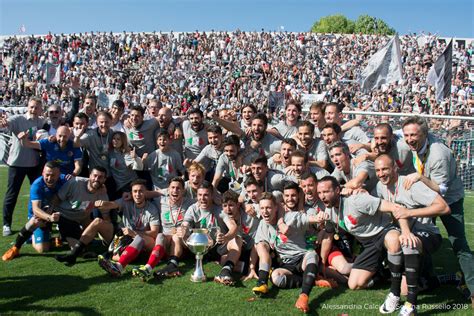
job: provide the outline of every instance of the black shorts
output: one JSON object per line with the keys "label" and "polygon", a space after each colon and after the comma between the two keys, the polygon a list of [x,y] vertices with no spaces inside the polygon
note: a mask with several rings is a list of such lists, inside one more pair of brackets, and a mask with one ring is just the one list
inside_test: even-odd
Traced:
{"label": "black shorts", "polygon": [[81,225],[78,223],[74,221],[68,219],[61,215],[58,222],[58,226],[60,234],[62,238],[68,238],[66,237],[73,238],[79,240],[81,236],[83,231]]}
{"label": "black shorts", "polygon": [[416,230],[412,233],[422,241],[423,254],[432,254],[436,251],[438,250],[441,245],[442,241],[442,236],[439,234],[435,234],[435,233],[423,230]]}
{"label": "black shorts", "polygon": [[282,262],[280,258],[278,258],[278,267],[282,269],[285,269],[289,271],[293,274],[302,274],[303,272],[302,265],[306,252],[305,254],[299,257],[295,257],[289,262]]}
{"label": "black shorts", "polygon": [[372,238],[366,241],[361,242],[364,249],[356,258],[353,264],[352,268],[357,269],[366,270],[371,272],[375,272],[378,270],[381,261],[385,252],[384,239],[387,233],[391,230],[396,229],[393,227],[388,227]]}

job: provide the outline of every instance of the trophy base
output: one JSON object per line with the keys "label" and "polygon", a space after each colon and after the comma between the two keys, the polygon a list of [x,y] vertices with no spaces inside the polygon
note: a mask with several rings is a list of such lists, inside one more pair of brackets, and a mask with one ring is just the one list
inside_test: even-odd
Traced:
{"label": "trophy base", "polygon": [[190,279],[190,280],[195,283],[199,283],[206,282],[207,281],[207,277],[204,275],[192,275]]}

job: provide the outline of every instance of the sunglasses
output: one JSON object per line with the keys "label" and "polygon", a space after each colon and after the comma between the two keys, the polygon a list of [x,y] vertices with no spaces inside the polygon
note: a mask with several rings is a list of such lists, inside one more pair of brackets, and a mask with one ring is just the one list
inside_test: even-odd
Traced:
{"label": "sunglasses", "polygon": [[59,110],[55,110],[57,111],[49,111],[49,114],[59,114]]}

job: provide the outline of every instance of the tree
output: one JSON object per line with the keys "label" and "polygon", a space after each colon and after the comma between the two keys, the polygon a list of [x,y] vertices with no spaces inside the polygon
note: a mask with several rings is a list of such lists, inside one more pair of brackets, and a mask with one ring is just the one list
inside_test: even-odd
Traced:
{"label": "tree", "polygon": [[350,20],[341,14],[336,14],[338,15],[334,15],[323,17],[318,21],[313,24],[311,31],[318,33],[336,33],[345,34],[354,32],[354,22]]}
{"label": "tree", "polygon": [[311,29],[312,32],[321,33],[332,33],[347,34],[353,33],[372,34],[391,35],[395,34],[395,30],[388,25],[385,21],[368,15],[361,15],[355,22],[340,14],[323,17],[314,23]]}
{"label": "tree", "polygon": [[392,35],[395,34],[395,30],[389,26],[387,23],[380,19],[367,15],[360,15],[355,22],[355,27],[354,29],[355,33],[370,34]]}

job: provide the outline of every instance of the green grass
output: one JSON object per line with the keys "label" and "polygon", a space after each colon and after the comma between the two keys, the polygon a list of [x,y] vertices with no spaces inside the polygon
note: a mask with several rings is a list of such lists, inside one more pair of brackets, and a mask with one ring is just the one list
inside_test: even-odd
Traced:
{"label": "green grass", "polygon": [[[144,283],[131,278],[130,271],[121,279],[112,279],[101,270],[95,260],[80,259],[74,267],[67,267],[53,259],[55,254],[66,252],[65,248],[41,255],[34,252],[30,245],[25,245],[22,249],[20,258],[6,263],[0,260],[0,314],[27,314],[46,313],[55,314],[64,313],[93,315],[104,314],[216,314],[245,315],[249,314],[264,315],[299,315],[293,306],[299,292],[298,290],[271,290],[269,297],[252,301],[247,300],[252,297],[251,288],[255,285],[254,281],[239,283],[234,287],[226,287],[210,282],[195,284],[189,280],[193,267],[193,260],[189,260],[182,267],[185,272],[183,277],[165,280],[161,282]],[[315,314],[324,315],[337,315],[345,313],[352,315],[378,315],[378,305],[382,303],[388,290],[388,284],[374,289],[358,291],[350,291],[344,288],[332,290],[315,288],[311,293],[310,302],[311,311]],[[443,314],[472,315],[472,309],[453,286],[443,286],[426,295],[421,295],[419,299],[421,315]],[[21,190],[14,217],[13,229],[15,234],[9,237],[0,237],[0,252],[7,250],[21,227],[25,223],[27,212],[28,186],[26,181]],[[458,271],[457,263],[448,241],[444,238],[442,248],[436,253],[434,261],[438,273]],[[474,193],[468,192],[465,200],[466,228],[468,241],[474,249]],[[0,166],[0,202],[3,202],[7,178],[7,169]],[[219,267],[213,263],[206,263],[204,269],[209,278],[218,273]],[[468,310],[458,308],[468,306]],[[454,306],[459,309],[453,312]],[[442,226],[443,235],[446,235]]]}

